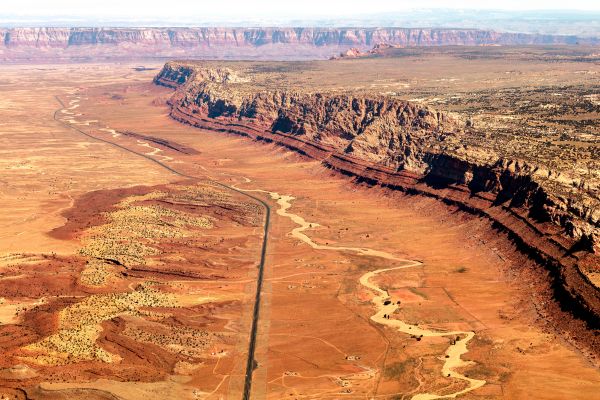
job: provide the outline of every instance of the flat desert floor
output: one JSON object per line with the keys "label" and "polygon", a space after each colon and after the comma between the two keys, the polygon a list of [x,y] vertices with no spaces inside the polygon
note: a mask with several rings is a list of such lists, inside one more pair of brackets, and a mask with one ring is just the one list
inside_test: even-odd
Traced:
{"label": "flat desert floor", "polygon": [[150,83],[157,70],[128,64],[3,66],[0,84],[0,203],[0,394],[7,399],[238,399],[242,396],[256,287],[266,216],[270,213],[251,397],[255,399],[431,399],[447,397],[474,399],[592,399],[600,390],[600,372],[593,363],[544,322],[538,291],[542,274],[487,222],[431,199],[399,194],[356,183],[281,148],[230,135],[191,128],[169,119],[166,102],[172,91]]}

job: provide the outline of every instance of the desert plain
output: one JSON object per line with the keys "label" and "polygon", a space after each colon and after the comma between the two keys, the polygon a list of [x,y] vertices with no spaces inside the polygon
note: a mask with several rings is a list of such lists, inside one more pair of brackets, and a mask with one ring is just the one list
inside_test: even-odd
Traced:
{"label": "desert plain", "polygon": [[[438,399],[593,399],[600,390],[597,348],[581,343],[549,318],[554,306],[548,272],[516,247],[515,242],[483,217],[435,199],[394,190],[347,177],[289,149],[222,132],[192,127],[171,119],[169,102],[174,90],[152,83],[163,63],[112,64],[2,65],[0,141],[0,196],[2,204],[0,240],[0,395],[13,399],[241,399],[247,386],[249,339],[256,332],[250,394],[252,399]],[[565,104],[538,108],[542,114],[528,114],[535,99],[546,102],[554,84],[569,85],[573,98],[594,102],[600,70],[596,62],[537,53],[518,59],[479,50],[459,54],[418,51],[382,58],[287,64],[276,63],[227,65],[271,73],[267,78],[279,83],[278,71],[299,68],[295,84],[332,90],[352,80],[355,90],[390,94],[469,116],[476,127],[489,125],[497,131],[516,132],[525,120],[530,127],[548,119],[547,111]],[[561,146],[569,146],[561,162],[597,162],[598,141],[595,110],[589,110],[575,133],[526,140],[529,149],[547,145],[549,158]],[[262,277],[257,321],[255,308],[259,273]],[[573,117],[551,123],[573,126]],[[364,81],[347,79],[365,70]],[[508,95],[526,100],[512,103]],[[527,90],[514,92],[526,82]]]}

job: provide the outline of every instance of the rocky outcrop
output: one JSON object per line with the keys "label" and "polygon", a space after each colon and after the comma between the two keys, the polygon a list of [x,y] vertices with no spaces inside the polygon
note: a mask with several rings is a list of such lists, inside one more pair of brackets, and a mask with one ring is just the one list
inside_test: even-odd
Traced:
{"label": "rocky outcrop", "polygon": [[344,59],[351,58],[359,58],[373,56],[380,56],[385,55],[386,51],[396,48],[400,48],[403,46],[386,43],[377,43],[371,50],[367,51],[362,51],[358,48],[353,47],[337,55],[330,57],[330,60]]}
{"label": "rocky outcrop", "polygon": [[[537,222],[552,222],[562,229],[568,238],[591,250],[600,244],[600,202],[597,192],[588,186],[584,188],[584,180],[569,178],[560,171],[551,171],[542,166],[519,160],[506,159],[484,147],[465,149],[460,140],[470,133],[469,123],[427,107],[390,97],[379,95],[366,96],[349,93],[313,93],[296,90],[252,89],[251,77],[245,77],[227,68],[210,68],[184,63],[168,62],[155,78],[155,82],[173,88],[180,88],[171,100],[175,107],[198,115],[225,120],[241,121],[265,128],[272,134],[285,135],[331,147],[333,151],[396,171],[408,171],[421,174],[426,181],[436,185],[461,185],[473,193],[486,193],[494,198],[494,204],[505,204],[512,208],[524,208]],[[578,196],[573,196],[573,189],[582,186]]]}
{"label": "rocky outcrop", "polygon": [[[8,61],[12,58],[45,59],[93,56],[119,58],[181,56],[224,58],[238,57],[267,58],[279,57],[288,58],[325,58],[351,47],[366,50],[378,44],[401,46],[489,45],[573,44],[577,43],[598,44],[598,39],[570,36],[511,33],[466,29],[358,28],[205,28],[20,28],[0,29],[0,51]],[[261,52],[252,52],[259,47]],[[55,49],[50,51],[39,49]]]}
{"label": "rocky outcrop", "polygon": [[[600,313],[600,292],[590,277],[589,272],[597,272],[600,258],[593,252],[598,250],[600,234],[600,203],[594,193],[582,189],[576,196],[564,193],[572,193],[573,181],[556,171],[552,171],[517,160],[506,159],[483,149],[466,149],[457,145],[463,135],[468,135],[470,127],[459,119],[423,106],[385,96],[372,96],[347,93],[315,93],[262,89],[252,90],[252,85],[238,82],[250,81],[251,77],[241,77],[232,70],[205,68],[200,65],[171,62],[166,64],[154,81],[159,84],[178,88],[170,100],[172,118],[203,128],[243,135],[256,140],[279,144],[322,163],[327,167],[364,182],[406,192],[434,197],[490,219],[500,229],[507,232],[522,250],[549,270],[560,305],[597,330]],[[598,338],[590,337],[597,350],[600,345]]]}

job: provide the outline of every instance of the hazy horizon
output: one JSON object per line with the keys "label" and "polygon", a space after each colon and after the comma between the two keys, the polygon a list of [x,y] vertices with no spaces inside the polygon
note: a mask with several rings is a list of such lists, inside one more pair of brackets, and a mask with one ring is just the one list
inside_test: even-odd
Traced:
{"label": "hazy horizon", "polygon": [[45,1],[41,0],[24,0],[4,5],[0,14],[0,27],[6,28],[23,27],[256,27],[285,27],[363,28],[383,27],[481,29],[505,32],[569,35],[580,37],[600,37],[600,2],[589,0],[574,0],[569,2],[566,10],[564,1],[550,0],[505,0],[500,5],[497,1],[483,0],[479,1],[463,0],[446,1],[438,0],[423,0],[416,9],[415,2],[375,0],[368,2],[354,0],[334,1],[306,0],[301,3],[295,3],[272,0],[249,1],[229,0],[225,7],[219,3],[188,0],[173,0],[167,4],[157,0],[134,0],[125,2],[121,0],[88,1],[64,0]]}
{"label": "hazy horizon", "polygon": [[28,14],[20,13],[9,14],[10,7],[0,15],[0,26],[6,28],[23,27],[254,27],[362,27],[447,28],[474,29],[487,29],[499,31],[600,37],[600,10],[587,11],[546,9],[542,10],[509,10],[445,8],[409,9],[401,11],[338,15],[314,15],[278,16],[268,13],[242,16],[235,14],[227,16],[214,13],[205,13],[199,16],[190,11],[186,16],[178,16],[167,13],[159,18],[148,13],[131,17],[125,12],[121,15],[85,15],[74,12],[68,15],[59,15],[60,8],[51,16],[43,16],[43,10],[32,11]]}
{"label": "hazy horizon", "polygon": [[[227,26],[238,25],[275,26],[301,24],[305,25],[344,26],[395,24],[410,24],[434,23],[440,25],[460,22],[461,18],[467,20],[475,16],[495,19],[537,19],[558,21],[564,19],[592,20],[600,24],[600,2],[589,0],[572,0],[565,7],[565,2],[556,0],[506,0],[502,2],[487,0],[456,0],[452,1],[432,0],[422,0],[416,8],[415,2],[379,0],[367,2],[356,0],[333,0],[326,2],[319,0],[305,0],[301,3],[272,0],[247,1],[241,0],[229,0],[224,7],[222,3],[188,0],[173,0],[167,4],[157,0],[133,0],[129,1],[115,0],[89,0],[84,2],[75,0],[23,0],[3,5],[0,20],[0,26],[59,26],[185,26],[216,25]],[[412,23],[415,16],[419,18]]]}

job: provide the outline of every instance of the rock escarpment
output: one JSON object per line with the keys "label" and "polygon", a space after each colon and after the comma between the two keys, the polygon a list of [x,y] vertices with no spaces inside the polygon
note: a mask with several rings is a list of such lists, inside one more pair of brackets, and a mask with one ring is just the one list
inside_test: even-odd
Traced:
{"label": "rock escarpment", "polygon": [[[600,204],[597,188],[585,181],[584,177],[573,177],[565,171],[555,171],[517,159],[508,159],[486,148],[484,144],[476,148],[462,144],[474,128],[459,117],[389,96],[344,92],[326,93],[295,89],[283,90],[252,83],[252,75],[226,68],[211,68],[196,64],[169,62],[156,77],[154,82],[177,89],[170,101],[172,118],[203,128],[233,133],[284,146],[320,162],[327,167],[364,182],[410,193],[430,196],[491,219],[496,227],[506,232],[525,253],[548,269],[558,299],[562,307],[597,330],[600,313],[600,292],[594,280],[600,265],[597,252],[600,248]],[[594,348],[599,349],[599,339],[593,335],[588,337]]]}
{"label": "rock escarpment", "polygon": [[[333,151],[377,165],[396,172],[405,171],[422,175],[425,180],[436,185],[461,185],[474,194],[483,193],[494,198],[495,204],[506,204],[514,208],[527,208],[530,217],[540,222],[552,222],[564,229],[566,235],[590,250],[598,248],[600,237],[600,205],[597,188],[586,185],[585,179],[570,179],[559,171],[549,171],[541,165],[533,165],[524,161],[507,159],[485,148],[466,148],[460,144],[471,128],[458,117],[423,106],[388,96],[345,93],[325,93],[275,89],[254,89],[251,78],[227,68],[206,68],[169,61],[154,82],[173,88],[180,88],[171,100],[174,107],[186,112],[227,121],[236,121],[261,127],[269,132],[329,147]],[[570,196],[573,187],[580,188],[581,197]]]}
{"label": "rock escarpment", "polygon": [[178,28],[40,28],[16,28],[0,29],[0,37],[4,46],[64,47],[83,45],[130,43],[178,46],[258,46],[270,44],[300,44],[318,46],[342,45],[346,46],[357,45],[371,46],[380,43],[409,46],[472,45],[574,44],[582,40],[594,43],[594,39],[580,39],[574,36],[544,35],[517,33],[507,33],[473,29],[395,28],[220,28],[216,27]]}
{"label": "rock escarpment", "polygon": [[496,45],[598,44],[598,39],[572,36],[509,33],[469,29],[359,28],[199,28],[18,28],[0,29],[0,54],[5,60],[20,59],[60,59],[100,57],[110,58],[161,57],[174,56],[223,58],[242,57],[257,58],[326,58],[350,47],[366,50],[378,44],[402,46]]}

